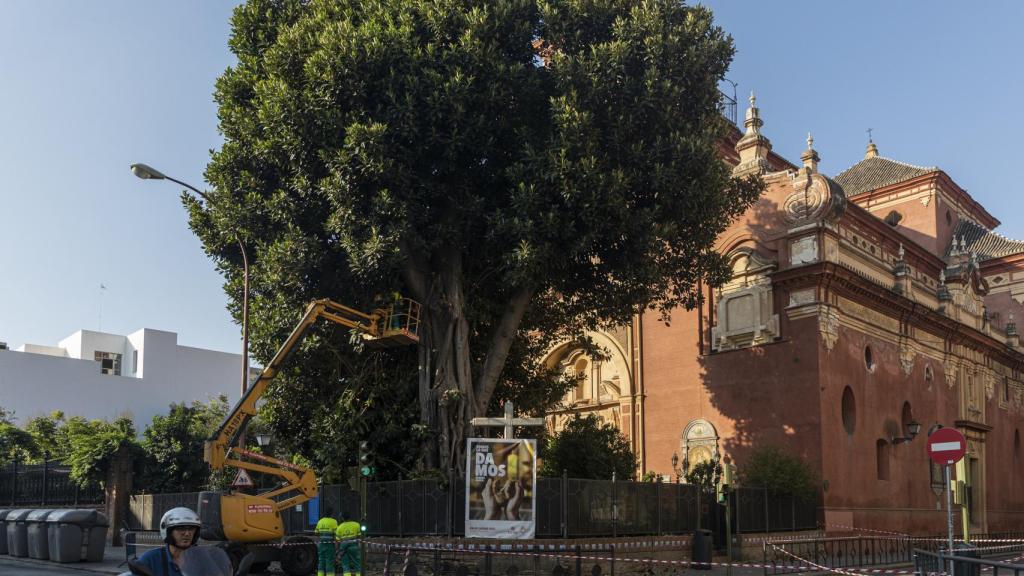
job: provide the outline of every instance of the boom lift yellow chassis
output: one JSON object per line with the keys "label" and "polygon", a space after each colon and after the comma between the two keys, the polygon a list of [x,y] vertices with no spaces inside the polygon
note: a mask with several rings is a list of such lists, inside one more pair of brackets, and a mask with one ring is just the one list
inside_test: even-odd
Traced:
{"label": "boom lift yellow chassis", "polygon": [[[280,539],[285,534],[280,512],[317,496],[317,482],[313,471],[308,468],[244,449],[235,445],[251,418],[257,414],[257,401],[313,325],[321,318],[359,331],[371,346],[394,346],[418,343],[419,304],[409,299],[399,299],[392,305],[367,314],[326,299],[317,299],[308,305],[302,318],[268,364],[240,399],[217,430],[205,444],[203,456],[213,471],[227,466],[276,476],[283,481],[279,487],[254,495],[237,492],[201,492],[198,510],[202,521],[201,537],[208,540],[229,541],[237,551],[239,544],[257,555],[256,564],[279,560],[283,569],[290,575],[306,574],[315,567],[316,551],[311,539],[295,535],[281,545]],[[251,546],[254,544],[277,544],[269,546]]]}

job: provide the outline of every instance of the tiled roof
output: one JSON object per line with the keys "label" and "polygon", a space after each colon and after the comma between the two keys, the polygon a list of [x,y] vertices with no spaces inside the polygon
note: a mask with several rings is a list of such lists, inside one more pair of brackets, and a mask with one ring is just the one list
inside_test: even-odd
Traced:
{"label": "tiled roof", "polygon": [[[1024,241],[1013,240],[988,230],[977,224],[967,220],[961,220],[954,231],[953,241],[958,242],[962,236],[967,251],[977,253],[979,261],[991,259],[1024,252]],[[946,255],[950,255],[952,244],[947,248]]]}
{"label": "tiled roof", "polygon": [[896,161],[878,156],[874,156],[863,160],[852,166],[835,177],[836,181],[840,184],[849,197],[903,181],[940,170],[936,167],[920,167]]}

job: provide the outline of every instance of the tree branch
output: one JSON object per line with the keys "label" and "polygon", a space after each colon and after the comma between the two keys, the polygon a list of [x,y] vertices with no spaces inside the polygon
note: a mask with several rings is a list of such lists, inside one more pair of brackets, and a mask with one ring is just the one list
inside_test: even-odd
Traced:
{"label": "tree branch", "polygon": [[475,387],[475,395],[474,412],[471,416],[483,415],[486,410],[506,360],[520,324],[530,302],[534,291],[533,287],[520,287],[514,292],[496,329],[492,335],[491,341],[480,377]]}

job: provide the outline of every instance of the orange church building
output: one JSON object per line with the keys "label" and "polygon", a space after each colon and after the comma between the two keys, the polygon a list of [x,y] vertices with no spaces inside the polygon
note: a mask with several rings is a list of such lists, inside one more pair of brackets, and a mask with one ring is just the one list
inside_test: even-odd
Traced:
{"label": "orange church building", "polygon": [[549,421],[556,428],[571,413],[594,413],[618,426],[639,456],[639,470],[674,478],[673,457],[688,467],[717,455],[742,466],[752,447],[775,444],[806,460],[820,475],[825,529],[838,532],[845,526],[917,533],[940,532],[945,528],[941,475],[927,457],[925,437],[935,424],[958,429],[968,440],[965,471],[971,486],[971,520],[974,532],[1024,528],[1024,471],[1020,438],[1024,422],[1024,357],[1014,319],[1024,317],[1024,244],[992,232],[999,222],[940,168],[915,166],[884,157],[871,142],[863,159],[832,178],[818,171],[819,156],[810,137],[799,166],[773,153],[752,95],[742,131],[737,130],[721,151],[737,176],[758,173],[767,184],[763,196],[718,239],[717,248],[731,259],[734,275],[727,285],[707,291],[700,309],[676,312],[666,325],[655,311],[636,316],[630,326],[590,335],[606,352],[599,360],[570,343],[553,349],[546,362],[582,378]]}

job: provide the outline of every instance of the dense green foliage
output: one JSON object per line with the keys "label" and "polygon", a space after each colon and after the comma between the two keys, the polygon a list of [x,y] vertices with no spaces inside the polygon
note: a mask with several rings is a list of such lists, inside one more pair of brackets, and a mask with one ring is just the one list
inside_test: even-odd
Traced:
{"label": "dense green foliage", "polygon": [[685,479],[687,483],[699,486],[702,491],[706,493],[714,493],[721,479],[723,470],[721,464],[712,460],[705,460],[692,466],[690,470],[686,472]]}
{"label": "dense green foliage", "polygon": [[172,404],[167,415],[156,415],[143,434],[142,447],[147,457],[145,476],[140,483],[150,492],[185,492],[198,491],[207,487],[211,471],[203,458],[203,444],[224,418],[228,410],[227,399],[223,395],[207,404],[194,401],[191,405]]}
{"label": "dense green foliage", "polygon": [[361,309],[371,309],[376,295],[398,291],[424,304],[418,351],[370,352],[353,345],[349,331],[325,327],[307,341],[269,394],[266,414],[283,441],[327,471],[349,463],[355,434],[368,439],[400,469],[461,467],[469,418],[498,410],[500,398],[514,398],[521,411],[537,413],[557,402],[568,383],[538,362],[555,341],[578,337],[586,329],[627,321],[643,308],[694,307],[700,281],[716,285],[729,275],[724,260],[711,249],[716,236],[760,193],[758,180],[732,180],[715,147],[726,126],[718,111],[720,82],[734,49],[707,9],[665,0],[252,0],[235,10],[230,46],[239,61],[218,79],[215,95],[224,142],[208,165],[209,202],[186,197],[191,225],[225,276],[234,314],[240,318],[242,275],[236,237],[249,246],[252,293],[250,318],[254,356],[265,363],[291,329],[306,301],[325,296]]}
{"label": "dense green foliage", "polygon": [[740,486],[766,488],[773,494],[794,496],[803,499],[813,498],[818,492],[818,480],[813,468],[804,461],[776,446],[754,447],[743,466],[738,469]]}
{"label": "dense green foliage", "polygon": [[564,471],[569,478],[598,479],[611,479],[614,473],[618,480],[633,480],[638,460],[623,435],[611,424],[603,423],[594,414],[583,417],[575,417],[567,421],[563,429],[549,438],[542,452],[542,461],[539,475],[549,477],[560,477]]}
{"label": "dense green foliage", "polygon": [[141,450],[136,439],[136,429],[130,417],[121,417],[111,422],[100,420],[87,421],[81,418],[70,418],[66,424],[70,448],[66,463],[71,464],[71,477],[81,485],[93,484],[106,485],[107,474],[114,459],[122,449],[127,450],[133,462],[139,462]]}
{"label": "dense green foliage", "polygon": [[[190,405],[172,404],[167,414],[155,416],[139,440],[132,418],[125,416],[112,421],[90,420],[80,417],[68,418],[60,411],[28,420],[22,428],[18,428],[11,417],[0,423],[0,464],[16,459],[23,463],[40,463],[45,458],[70,465],[72,478],[82,485],[105,484],[112,461],[122,449],[131,460],[134,471],[134,487],[136,491],[155,492],[194,491],[211,487],[223,487],[232,480],[233,469],[213,475],[203,459],[203,443],[223,419],[227,411],[226,398],[221,397],[204,404],[196,401]],[[259,429],[261,425],[257,420],[253,429]]]}

